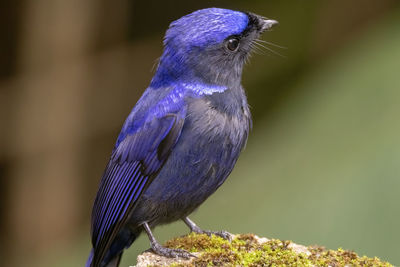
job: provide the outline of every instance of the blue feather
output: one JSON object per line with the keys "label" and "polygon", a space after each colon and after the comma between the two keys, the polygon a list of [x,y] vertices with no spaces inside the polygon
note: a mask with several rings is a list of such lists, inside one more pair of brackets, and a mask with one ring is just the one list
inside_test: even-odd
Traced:
{"label": "blue feather", "polygon": [[[170,151],[178,139],[181,131],[185,114],[184,109],[180,109],[165,105],[166,100],[164,99],[151,108],[156,116],[146,116],[143,125],[130,125],[135,122],[135,113],[126,120],[124,127],[127,132],[122,132],[122,137],[116,146],[111,156],[111,159],[104,173],[95,202],[92,214],[92,242],[95,249],[93,257],[93,262],[97,262],[103,258],[110,244],[110,237],[117,235],[126,219],[130,210],[134,208],[137,200],[157,172],[164,163]],[[164,140],[169,140],[169,146],[163,147],[164,151],[160,154],[159,150],[160,146]],[[169,100],[171,96],[165,96]]]}
{"label": "blue feather", "polygon": [[[155,74],[148,87],[136,104],[123,125],[100,183],[92,212],[92,227],[91,231],[93,248],[86,265],[88,267],[118,266],[124,248],[129,247],[142,231],[142,224],[152,227],[184,218],[192,212],[221,186],[232,170],[246,142],[251,125],[251,118],[245,93],[241,85],[242,68],[251,51],[252,43],[266,28],[264,19],[254,14],[216,8],[210,8],[196,11],[171,23],[164,40],[164,50]],[[232,39],[237,46],[232,47],[227,45]]]}

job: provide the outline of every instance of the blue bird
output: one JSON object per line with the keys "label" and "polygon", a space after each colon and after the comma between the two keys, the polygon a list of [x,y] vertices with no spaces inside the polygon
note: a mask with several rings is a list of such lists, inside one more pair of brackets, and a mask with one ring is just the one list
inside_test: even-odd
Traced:
{"label": "blue bird", "polygon": [[261,33],[278,23],[254,14],[217,8],[209,8],[196,11],[171,23],[164,40],[164,49],[157,70],[148,87],[127,118],[118,137],[108,164],[102,177],[92,211],[91,234],[93,247],[86,265],[91,267],[118,266],[124,249],[129,247],[143,230],[147,233],[152,249],[155,253],[169,257],[190,257],[191,254],[183,250],[169,249],[160,245],[153,235],[151,229],[158,225],[182,219],[193,232],[219,235],[229,239],[229,232],[204,231],[187,217],[222,185],[232,170],[246,142],[251,125],[251,117],[245,93],[241,85],[241,79],[243,66],[251,51],[254,43]]}

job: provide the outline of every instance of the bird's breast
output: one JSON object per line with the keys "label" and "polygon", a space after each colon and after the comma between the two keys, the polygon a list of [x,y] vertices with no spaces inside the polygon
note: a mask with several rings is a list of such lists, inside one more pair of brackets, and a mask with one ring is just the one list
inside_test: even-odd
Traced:
{"label": "bird's breast", "polygon": [[233,145],[240,145],[247,140],[248,132],[249,132],[250,118],[247,105],[243,106],[238,103],[235,112],[227,112],[223,109],[216,108],[211,101],[204,99],[200,99],[189,104],[188,113],[185,124],[193,134],[198,136],[199,140],[202,140],[206,142],[212,142],[216,139],[225,143],[230,143]]}
{"label": "bird's breast", "polygon": [[239,108],[239,112],[234,115],[225,113],[216,109],[205,99],[198,99],[189,103],[187,107],[187,113],[181,135],[163,168],[143,196],[144,202],[143,207],[139,209],[146,213],[149,221],[154,221],[154,224],[169,222],[188,215],[211,195],[225,180],[232,170],[247,139],[249,128],[249,116],[246,112],[246,108]]}

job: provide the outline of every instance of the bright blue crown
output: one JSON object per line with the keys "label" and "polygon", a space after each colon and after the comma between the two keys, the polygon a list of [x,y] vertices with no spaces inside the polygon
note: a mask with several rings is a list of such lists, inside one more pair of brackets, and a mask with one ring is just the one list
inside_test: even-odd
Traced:
{"label": "bright blue crown", "polygon": [[241,34],[248,24],[248,17],[245,13],[226,9],[216,8],[209,8],[196,11],[181,18],[171,23],[170,27],[166,34],[165,41],[165,45],[171,44],[170,42],[181,45],[184,44],[190,47],[194,46],[199,47],[221,43],[226,38],[231,35]]}

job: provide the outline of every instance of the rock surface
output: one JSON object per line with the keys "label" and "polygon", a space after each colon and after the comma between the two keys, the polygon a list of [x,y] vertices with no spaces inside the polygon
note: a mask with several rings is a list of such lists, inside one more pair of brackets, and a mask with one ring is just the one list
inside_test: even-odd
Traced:
{"label": "rock surface", "polygon": [[189,235],[173,239],[166,242],[165,247],[184,249],[192,253],[195,257],[189,259],[175,258],[166,258],[147,251],[138,256],[136,265],[131,267],[164,266],[171,266],[175,267],[182,266],[388,266],[392,265],[377,258],[360,257],[354,252],[341,249],[335,251],[326,249],[322,247],[308,247],[288,241],[269,239],[251,234],[234,235],[231,242],[215,236],[209,237],[207,235],[189,234]]}

